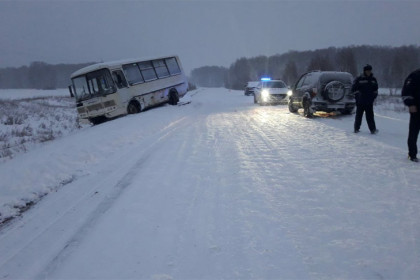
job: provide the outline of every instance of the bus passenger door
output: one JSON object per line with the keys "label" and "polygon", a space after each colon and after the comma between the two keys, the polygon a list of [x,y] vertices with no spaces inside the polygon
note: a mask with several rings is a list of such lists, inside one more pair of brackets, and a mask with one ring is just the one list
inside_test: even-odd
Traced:
{"label": "bus passenger door", "polygon": [[120,102],[124,104],[129,102],[130,98],[130,95],[128,89],[128,84],[126,79],[122,71],[120,70],[115,70],[113,71],[112,72],[112,77],[114,81],[114,82],[118,88],[118,90]]}

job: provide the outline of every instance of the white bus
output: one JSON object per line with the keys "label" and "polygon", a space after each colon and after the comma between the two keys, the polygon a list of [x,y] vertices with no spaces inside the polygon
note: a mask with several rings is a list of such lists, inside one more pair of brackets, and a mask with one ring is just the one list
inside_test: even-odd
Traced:
{"label": "white bus", "polygon": [[77,71],[71,75],[72,84],[69,88],[70,94],[75,96],[79,118],[83,119],[87,119],[94,124],[100,123],[107,119],[122,115],[138,113],[143,110],[160,104],[167,103],[175,106],[178,102],[180,97],[184,96],[188,89],[188,83],[179,59],[176,55],[158,58],[138,59],[100,63],[88,66]]}

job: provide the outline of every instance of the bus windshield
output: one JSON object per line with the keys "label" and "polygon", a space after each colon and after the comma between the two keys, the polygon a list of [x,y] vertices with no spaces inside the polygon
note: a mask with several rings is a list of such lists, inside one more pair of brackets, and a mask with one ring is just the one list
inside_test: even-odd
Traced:
{"label": "bus windshield", "polygon": [[73,78],[73,84],[76,96],[76,100],[80,101],[82,100],[86,100],[92,97],[104,95],[114,93],[116,92],[116,88],[111,77],[109,70],[105,69],[95,71],[91,72],[84,75]]}

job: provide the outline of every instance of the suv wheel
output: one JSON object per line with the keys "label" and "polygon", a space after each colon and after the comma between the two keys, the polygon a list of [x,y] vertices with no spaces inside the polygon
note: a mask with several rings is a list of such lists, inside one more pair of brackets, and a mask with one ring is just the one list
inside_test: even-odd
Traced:
{"label": "suv wheel", "polygon": [[290,112],[292,113],[296,113],[298,110],[298,108],[294,107],[293,102],[293,100],[291,99],[289,99],[288,106]]}
{"label": "suv wheel", "polygon": [[304,111],[303,113],[304,117],[310,118],[313,117],[313,114],[310,107],[311,103],[310,99],[304,98],[302,103]]}

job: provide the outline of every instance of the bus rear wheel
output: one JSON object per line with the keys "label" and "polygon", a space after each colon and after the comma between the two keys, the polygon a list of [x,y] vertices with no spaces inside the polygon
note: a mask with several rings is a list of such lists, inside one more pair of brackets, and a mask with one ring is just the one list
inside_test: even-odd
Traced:
{"label": "bus rear wheel", "polygon": [[141,110],[139,102],[135,100],[134,100],[130,102],[127,108],[127,113],[130,114],[136,114],[140,112]]}
{"label": "bus rear wheel", "polygon": [[177,105],[177,104],[179,100],[178,92],[175,90],[171,90],[169,94],[169,99],[168,103],[171,105]]}

